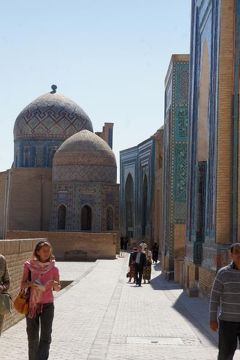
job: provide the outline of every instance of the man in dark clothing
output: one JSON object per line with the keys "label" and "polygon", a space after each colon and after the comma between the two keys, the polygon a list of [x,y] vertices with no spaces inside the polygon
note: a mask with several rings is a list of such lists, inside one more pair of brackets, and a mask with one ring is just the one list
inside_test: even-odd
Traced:
{"label": "man in dark clothing", "polygon": [[135,261],[135,268],[136,274],[135,276],[136,280],[136,284],[137,286],[141,286],[143,270],[146,265],[146,257],[145,253],[142,252],[142,248],[143,247],[139,246],[138,250],[139,251],[134,254],[136,256]]}
{"label": "man in dark clothing", "polygon": [[[217,274],[212,289],[210,303],[210,327],[213,331],[217,331],[219,328],[219,347],[218,360],[232,360],[240,337],[240,243],[235,243],[230,247],[231,253],[232,263],[220,269]],[[218,317],[218,309],[220,311]]]}
{"label": "man in dark clothing", "polygon": [[124,238],[122,235],[120,238],[120,250],[124,250]]}

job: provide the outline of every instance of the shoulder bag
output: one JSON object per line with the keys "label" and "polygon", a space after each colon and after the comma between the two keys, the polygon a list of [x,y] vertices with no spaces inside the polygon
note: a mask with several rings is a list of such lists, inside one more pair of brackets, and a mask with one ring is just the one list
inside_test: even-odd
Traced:
{"label": "shoulder bag", "polygon": [[0,296],[0,315],[4,315],[11,312],[12,308],[12,300],[10,294],[6,293],[1,293]]}

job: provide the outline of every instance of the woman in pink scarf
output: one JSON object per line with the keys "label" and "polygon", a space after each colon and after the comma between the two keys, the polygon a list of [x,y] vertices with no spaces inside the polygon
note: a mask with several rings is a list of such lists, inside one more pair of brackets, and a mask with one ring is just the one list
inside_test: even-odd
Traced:
{"label": "woman in pink scarf", "polygon": [[[51,340],[52,327],[53,317],[54,317],[53,290],[60,291],[59,271],[55,264],[54,258],[52,254],[52,246],[46,241],[40,241],[36,246],[32,258],[24,263],[24,268],[21,286],[22,289],[26,288],[30,289],[29,312],[26,318],[27,324],[28,345],[29,355],[29,360],[44,360],[48,359]],[[41,323],[41,332],[39,337],[39,323]]]}

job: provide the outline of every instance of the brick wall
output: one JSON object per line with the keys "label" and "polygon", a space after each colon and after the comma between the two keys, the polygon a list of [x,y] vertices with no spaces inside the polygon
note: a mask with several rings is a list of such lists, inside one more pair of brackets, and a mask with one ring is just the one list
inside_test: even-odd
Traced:
{"label": "brick wall", "polygon": [[[40,230],[38,229],[48,230],[49,226],[50,213],[51,209],[52,187],[51,179],[52,175],[52,169],[30,168],[19,168],[17,169],[10,169],[8,172],[0,174],[0,200],[4,200],[7,182],[7,174],[8,176],[9,195],[8,202],[2,202],[0,206],[0,217],[4,222],[7,215],[7,228],[13,230]],[[0,236],[3,231],[0,225]]]}
{"label": "brick wall", "polygon": [[234,57],[234,0],[226,0],[221,3],[221,29],[219,71],[219,98],[218,102],[219,106],[218,113],[219,113],[218,124],[218,139],[217,188],[217,212],[216,220],[217,224],[216,241],[218,243],[228,243],[231,236],[231,212],[232,178],[231,174],[232,158],[232,104]]}
{"label": "brick wall", "polygon": [[177,258],[183,258],[185,255],[185,248],[186,230],[186,224],[175,224],[174,227],[174,240],[175,238],[174,247],[174,257]]}
{"label": "brick wall", "polygon": [[54,254],[58,260],[84,260],[86,261],[100,259],[115,259],[118,246],[119,236],[118,232],[100,233],[74,232],[56,232],[34,231],[7,231],[7,239],[41,238],[47,238],[52,245]]}
{"label": "brick wall", "polygon": [[8,171],[6,171],[0,173],[0,239],[3,238],[4,238],[5,233],[4,235],[6,224],[6,199],[7,185]]}
{"label": "brick wall", "polygon": [[[23,267],[24,262],[31,256],[34,249],[35,245],[40,239],[29,239],[25,240],[0,240],[0,253],[4,255],[6,258],[11,280],[11,284],[9,292],[14,300],[19,290],[19,287],[22,275]],[[19,314],[13,309],[13,313],[5,316],[3,330],[8,328],[13,325],[24,317]]]}
{"label": "brick wall", "polygon": [[211,288],[216,274],[215,273],[215,272],[208,270],[202,267],[199,267],[199,290],[202,295],[210,296]]}
{"label": "brick wall", "polygon": [[198,273],[196,265],[191,262],[185,261],[183,271],[184,269],[184,276],[183,274],[184,282],[184,287],[187,289],[195,288],[197,286],[198,278]]}

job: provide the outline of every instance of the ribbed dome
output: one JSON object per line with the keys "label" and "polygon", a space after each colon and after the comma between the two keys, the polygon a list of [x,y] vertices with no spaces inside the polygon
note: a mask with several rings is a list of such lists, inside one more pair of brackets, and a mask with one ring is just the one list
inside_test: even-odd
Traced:
{"label": "ribbed dome", "polygon": [[87,130],[83,130],[68,138],[58,149],[55,154],[53,162],[53,181],[99,181],[115,183],[116,181],[116,161],[114,153],[105,141],[95,134]]}
{"label": "ribbed dome", "polygon": [[22,111],[18,116],[15,122],[14,131],[14,139],[35,139],[39,140],[44,139],[60,139],[64,140],[83,129],[93,131],[93,129],[91,121],[87,114],[72,100],[64,96],[53,91],[39,97],[22,110]]}

